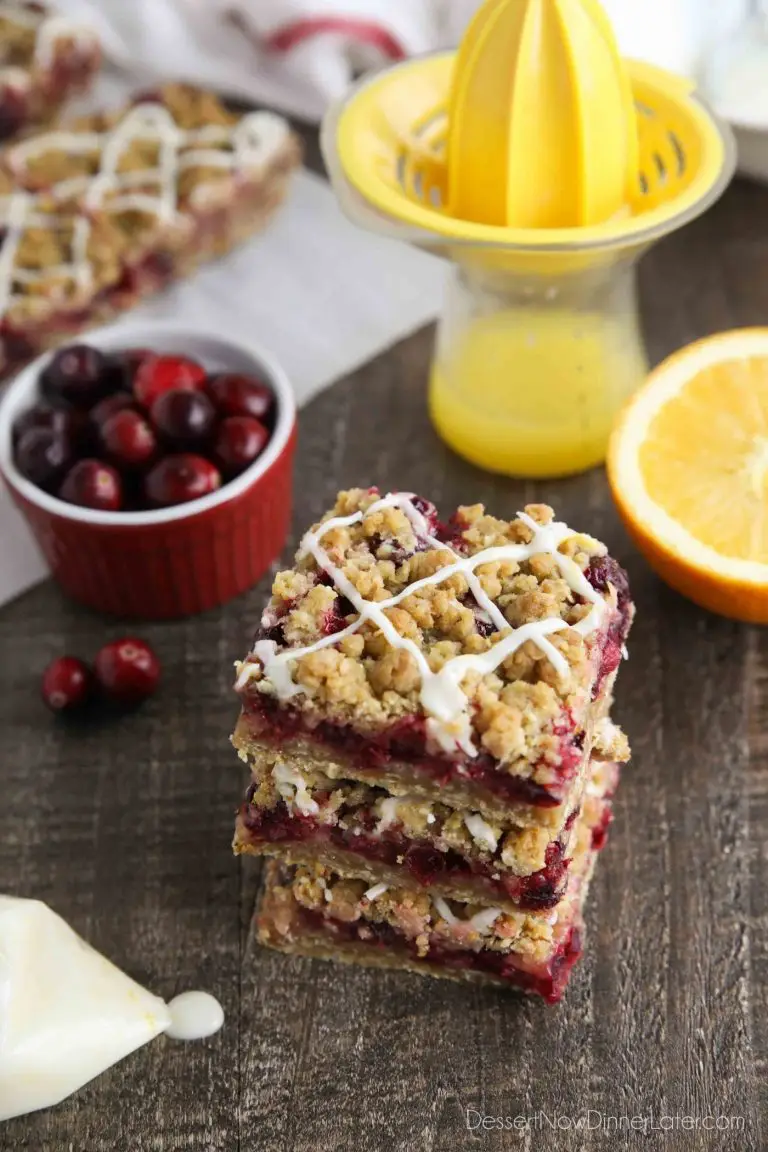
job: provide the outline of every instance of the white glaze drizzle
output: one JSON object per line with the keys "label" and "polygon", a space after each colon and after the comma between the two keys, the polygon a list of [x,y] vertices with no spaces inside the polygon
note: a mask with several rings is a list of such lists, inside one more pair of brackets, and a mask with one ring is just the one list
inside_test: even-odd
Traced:
{"label": "white glaze drizzle", "polygon": [[400,803],[400,799],[396,797],[387,797],[380,801],[376,805],[380,818],[374,830],[374,835],[378,836],[398,820],[397,810]]}
{"label": "white glaze drizzle", "polygon": [[374,901],[383,895],[388,891],[388,885],[380,882],[374,885],[363,894],[364,899],[370,902]]}
{"label": "white glaze drizzle", "polygon": [[[0,18],[23,28],[37,30],[34,52],[34,63],[45,71],[53,63],[56,41],[65,37],[81,43],[96,41],[95,33],[85,26],[60,15],[46,12],[37,12],[8,0],[0,0]],[[0,67],[0,82],[13,83],[20,76],[28,81],[28,71],[17,67]]]}
{"label": "white glaze drizzle", "polygon": [[441,918],[450,926],[455,926],[461,922],[452,911],[446,900],[440,896],[433,897],[432,903]]}
{"label": "white glaze drizzle", "polygon": [[[607,606],[599,593],[593,589],[574,561],[559,551],[560,544],[575,534],[567,525],[555,522],[542,527],[524,512],[517,515],[533,532],[529,544],[490,547],[470,557],[460,557],[431,575],[414,582],[397,595],[375,602],[364,599],[341,569],[335,566],[321,544],[322,537],[335,528],[348,527],[383,509],[398,507],[405,513],[421,540],[441,550],[453,551],[428,533],[428,525],[407,493],[393,493],[374,503],[367,511],[330,519],[304,536],[298,555],[312,555],[319,568],[331,577],[338,592],[349,600],[359,617],[341,631],[324,637],[308,647],[279,651],[273,640],[258,640],[252,651],[282,701],[306,690],[293,681],[290,662],[338,643],[356,632],[366,620],[373,622],[393,647],[408,651],[415,661],[422,679],[420,702],[427,715],[427,731],[432,740],[447,753],[459,750],[472,757],[478,754],[472,739],[467,697],[460,685],[469,672],[484,676],[492,672],[528,640],[534,641],[563,677],[568,673],[568,663],[548,638],[554,633],[570,628],[584,637],[598,627]],[[422,651],[412,640],[399,634],[385,613],[421,588],[437,585],[459,572],[466,579],[481,609],[489,615],[498,629],[508,633],[483,654],[455,656],[433,673]],[[508,561],[523,562],[543,553],[552,556],[569,588],[593,606],[584,618],[571,627],[559,617],[552,617],[511,628],[499,609],[484,592],[474,572],[480,565]],[[241,669],[235,687],[242,689],[259,668],[246,662]]]}
{"label": "white glaze drizzle", "polygon": [[[0,256],[0,317],[19,299],[32,306],[49,307],[51,295],[32,296],[14,292],[14,285],[49,281],[53,275],[73,283],[83,292],[93,286],[93,268],[88,255],[93,214],[98,210],[113,214],[134,210],[155,216],[159,225],[172,224],[178,217],[178,175],[187,167],[218,167],[235,171],[265,166],[283,144],[289,131],[285,121],[271,113],[259,112],[246,115],[235,126],[209,125],[189,131],[179,128],[169,110],[159,103],[136,104],[109,132],[95,133],[60,130],[38,135],[11,148],[7,154],[11,168],[19,177],[28,158],[53,150],[83,154],[100,153],[98,173],[60,181],[41,194],[19,191],[0,199],[0,224],[5,230]],[[14,264],[26,229],[31,227],[72,229],[70,262],[56,267],[15,271]],[[157,167],[124,172],[117,171],[126,149],[136,140],[158,145]],[[64,200],[83,193],[82,207],[56,215],[38,211],[43,197]],[[207,187],[203,183],[194,192],[202,192]]]}
{"label": "white glaze drizzle", "polygon": [[492,827],[477,813],[466,813],[463,818],[468,831],[479,847],[484,848],[492,853],[496,851],[498,844],[498,839]]}
{"label": "white glaze drizzle", "polygon": [[303,815],[307,816],[319,814],[319,806],[309,792],[306,781],[299,771],[279,760],[272,769],[272,776],[279,794],[290,810],[294,807]]}
{"label": "white glaze drizzle", "polygon": [[495,907],[485,908],[471,917],[468,922],[474,930],[483,935],[490,933],[495,922],[502,912],[501,908]]}

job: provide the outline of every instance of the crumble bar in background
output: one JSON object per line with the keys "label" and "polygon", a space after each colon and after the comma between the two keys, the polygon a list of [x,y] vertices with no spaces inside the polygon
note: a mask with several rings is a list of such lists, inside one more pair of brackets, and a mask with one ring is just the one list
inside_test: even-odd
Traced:
{"label": "crumble bar in background", "polygon": [[54,8],[38,3],[26,3],[21,0],[1,0],[0,5],[0,142],[24,130],[51,122],[71,97],[86,93],[91,87],[101,65],[101,50],[97,34],[87,26],[57,14]]}
{"label": "crumble bar in background", "polygon": [[268,112],[234,113],[212,93],[185,84],[172,84],[136,99],[116,112],[82,116],[52,131],[35,133],[0,151],[0,227],[4,228],[4,260],[0,275],[0,376],[9,374],[45,350],[113,317],[169,284],[192,273],[201,264],[224,254],[262,229],[286,196],[289,178],[301,160],[301,146],[285,120]]}

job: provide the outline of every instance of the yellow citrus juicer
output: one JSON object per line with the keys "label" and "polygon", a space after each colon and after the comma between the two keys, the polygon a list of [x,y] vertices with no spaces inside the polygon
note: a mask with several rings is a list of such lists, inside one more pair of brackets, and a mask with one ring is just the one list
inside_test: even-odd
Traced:
{"label": "yellow citrus juicer", "polygon": [[689,82],[649,65],[621,59],[609,21],[597,0],[485,0],[458,50],[408,61],[362,81],[325,117],[322,146],[335,189],[347,213],[360,224],[444,255],[453,261],[430,381],[430,408],[437,430],[456,451],[486,469],[521,476],[566,475],[602,463],[615,414],[648,371],[635,298],[635,263],[651,243],[699,215],[719,197],[734,174],[735,149],[730,130],[706,109]]}

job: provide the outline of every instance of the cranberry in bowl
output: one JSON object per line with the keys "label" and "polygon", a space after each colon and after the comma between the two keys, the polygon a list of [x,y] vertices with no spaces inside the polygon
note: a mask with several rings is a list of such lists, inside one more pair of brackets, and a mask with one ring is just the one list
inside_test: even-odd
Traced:
{"label": "cranberry in bowl", "polygon": [[293,458],[296,439],[295,404],[286,374],[266,351],[172,323],[124,324],[96,331],[69,347],[49,352],[22,371],[8,387],[0,405],[0,472],[64,592],[95,610],[128,618],[171,619],[210,609],[247,590],[261,578],[283,549],[290,522]]}

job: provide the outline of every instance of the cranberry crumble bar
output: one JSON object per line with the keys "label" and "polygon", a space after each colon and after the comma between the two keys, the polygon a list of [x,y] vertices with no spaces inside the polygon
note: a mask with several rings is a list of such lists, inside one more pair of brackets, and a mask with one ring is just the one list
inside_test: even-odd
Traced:
{"label": "cranberry crumble bar", "polygon": [[380,882],[368,887],[366,881],[351,879],[321,865],[288,868],[276,861],[269,866],[265,893],[257,922],[261,942],[283,951],[380,967],[406,968],[414,972],[457,979],[490,981],[540,995],[551,1004],[561,999],[572,968],[581,954],[583,929],[582,911],[596,858],[605,843],[611,808],[598,787],[587,797],[576,827],[574,858],[566,889],[556,908],[549,911],[516,910],[482,902],[462,901]]}
{"label": "cranberry crumble bar", "polygon": [[94,31],[55,13],[45,5],[31,0],[1,0],[0,5],[0,139],[5,139],[28,127],[47,123],[57,115],[66,100],[89,89],[99,69],[101,56],[100,46]]}
{"label": "cranberry crumble bar", "polygon": [[300,161],[300,145],[284,120],[267,112],[231,113],[211,92],[173,83],[114,113],[85,116],[57,130],[36,133],[0,152],[0,374],[8,374],[44,350],[110,318],[205,262],[226,252],[262,228],[284,198],[289,177]]}
{"label": "cranberry crumble bar", "polygon": [[312,868],[351,886],[393,889],[411,901],[450,900],[536,923],[568,904],[556,942],[537,952],[536,979],[511,977],[520,967],[487,944],[458,960],[413,955],[412,942],[394,939],[391,919],[373,934],[392,962],[479,970],[554,998],[572,962],[587,874],[607,832],[618,767],[629,755],[626,739],[609,718],[612,690],[634,611],[625,574],[599,542],[556,521],[550,508],[531,504],[510,521],[496,519],[481,506],[462,507],[445,523],[431,504],[411,494],[366,490],[341,492],[332,510],[304,536],[293,569],[278,574],[252,652],[238,667],[236,686],[243,704],[233,741],[253,778],[238,816],[234,851],[279,856],[282,872],[270,871],[264,924],[280,904],[299,925],[291,939],[369,961],[370,948],[317,921],[302,894]]}

